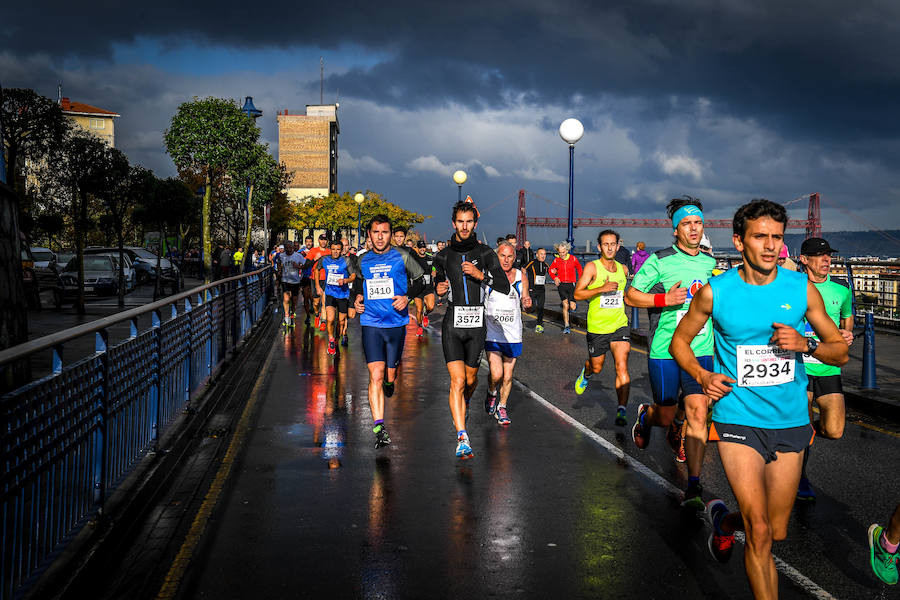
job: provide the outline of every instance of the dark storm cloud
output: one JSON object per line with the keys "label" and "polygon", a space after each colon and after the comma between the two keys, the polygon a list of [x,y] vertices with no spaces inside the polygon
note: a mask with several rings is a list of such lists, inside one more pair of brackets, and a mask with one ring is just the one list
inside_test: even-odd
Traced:
{"label": "dark storm cloud", "polygon": [[[799,135],[845,139],[863,136],[890,137],[900,133],[900,120],[893,117],[896,96],[900,93],[900,66],[893,60],[899,49],[900,5],[890,0],[863,2],[749,2],[693,1],[549,2],[424,4],[407,2],[298,4],[284,3],[254,4],[249,15],[247,2],[214,2],[203,0],[179,4],[102,2],[89,16],[99,35],[85,35],[85,30],[70,25],[87,17],[80,5],[67,2],[43,2],[19,6],[0,28],[0,46],[20,55],[44,52],[53,56],[110,57],[113,43],[129,43],[141,38],[252,48],[306,46],[324,48],[358,45],[385,57],[378,65],[329,76],[327,85],[348,94],[410,107],[456,102],[470,106],[501,106],[512,97],[527,93],[534,102],[566,103],[574,94],[653,98],[668,96],[705,97],[724,104],[737,115],[751,115]],[[34,30],[34,23],[41,23],[40,36]]]}

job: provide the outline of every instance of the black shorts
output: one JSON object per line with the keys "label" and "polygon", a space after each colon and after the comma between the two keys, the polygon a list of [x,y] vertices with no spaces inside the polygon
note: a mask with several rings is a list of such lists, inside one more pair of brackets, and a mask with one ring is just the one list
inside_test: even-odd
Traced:
{"label": "black shorts", "polygon": [[282,289],[283,293],[288,294],[295,296],[299,293],[301,283],[296,283],[282,282]]}
{"label": "black shorts", "polygon": [[818,398],[822,396],[835,393],[839,394],[843,393],[842,387],[841,374],[826,376],[818,376],[808,375],[808,382],[807,391],[812,393],[814,399]]}
{"label": "black shorts", "polygon": [[311,286],[311,281],[310,277],[302,277],[300,282],[300,286],[305,288]]}
{"label": "black shorts", "polygon": [[575,284],[573,283],[560,283],[558,286],[558,293],[560,297],[561,301],[566,301],[575,302],[574,294]]}
{"label": "black shorts", "polygon": [[588,350],[590,357],[599,357],[604,355],[611,347],[611,343],[616,342],[630,342],[630,327],[626,325],[611,333],[605,334],[597,334],[588,332],[586,337]]}
{"label": "black shorts", "polygon": [[349,298],[337,298],[326,294],[325,299],[325,307],[334,306],[340,314],[347,314],[349,303]]}
{"label": "black shorts", "polygon": [[483,324],[480,328],[461,328],[452,326],[453,317],[452,316],[453,306],[449,306],[447,312],[442,321],[442,346],[446,363],[463,360],[468,367],[479,367],[483,353],[486,335],[486,328]]}
{"label": "black shorts", "polygon": [[404,347],[406,327],[402,326],[390,328],[383,328],[372,326],[361,326],[363,349],[367,363],[378,362],[385,362],[387,368],[396,368],[399,363]]}
{"label": "black shorts", "polygon": [[767,464],[777,459],[776,452],[801,452],[811,445],[816,432],[810,424],[791,428],[779,429],[768,429],[739,425],[719,423],[714,421],[711,425],[708,438],[710,442],[731,442],[749,446],[758,452],[764,459]]}

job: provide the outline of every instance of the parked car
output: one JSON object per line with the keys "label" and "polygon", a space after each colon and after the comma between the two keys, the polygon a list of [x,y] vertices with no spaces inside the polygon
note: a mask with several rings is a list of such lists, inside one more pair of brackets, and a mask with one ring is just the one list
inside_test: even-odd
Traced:
{"label": "parked car", "polygon": [[[139,247],[125,247],[124,251],[129,257],[134,267],[138,285],[153,281],[156,276],[157,255],[145,248]],[[160,259],[161,277],[178,283],[180,288],[181,275],[176,265],[165,258]],[[102,247],[91,247],[85,250],[85,254],[109,254],[118,255],[118,248]]]}
{"label": "parked car", "polygon": [[54,268],[58,260],[57,255],[48,248],[42,247],[30,247],[31,253],[34,259],[34,268]]}
{"label": "parked car", "polygon": [[[128,252],[123,253],[124,266],[123,271],[126,293],[133,291],[137,285],[137,277],[135,269]],[[92,251],[85,250],[85,256],[92,256],[97,255],[108,256],[114,259],[116,266],[118,266],[118,261],[119,255],[118,251],[111,252],[94,253],[93,249]]]}
{"label": "parked car", "polygon": [[76,253],[73,251],[64,250],[56,253],[57,257],[56,262],[57,267],[57,271],[61,271],[68,264],[70,260],[76,256]]}
{"label": "parked car", "polygon": [[[84,290],[86,294],[111,295],[116,294],[118,290],[118,264],[116,258],[106,255],[101,254],[97,255],[84,255]],[[60,274],[64,287],[65,294],[69,296],[77,294],[78,286],[78,257],[71,259]]]}

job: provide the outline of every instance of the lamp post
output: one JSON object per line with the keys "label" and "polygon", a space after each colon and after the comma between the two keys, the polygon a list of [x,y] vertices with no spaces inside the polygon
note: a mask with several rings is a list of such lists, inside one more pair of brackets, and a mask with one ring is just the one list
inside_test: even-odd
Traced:
{"label": "lamp post", "polygon": [[465,171],[461,170],[458,170],[454,172],[452,177],[455,183],[457,183],[459,192],[458,197],[458,201],[462,201],[461,190],[462,186],[467,180],[467,175]]}
{"label": "lamp post", "polygon": [[232,229],[232,225],[231,218],[234,212],[233,208],[230,206],[226,206],[224,211],[226,218],[226,229],[228,242],[232,243],[231,237]]}
{"label": "lamp post", "polygon": [[365,199],[365,195],[359,192],[355,194],[354,199],[358,206],[358,222],[357,235],[358,233],[357,246],[358,248],[357,253],[362,247],[362,240],[361,217],[361,206]]}
{"label": "lamp post", "polygon": [[[252,256],[252,252],[249,252],[250,240],[249,220],[251,185],[249,175],[246,182],[246,192],[243,209],[245,245],[246,249],[245,256],[248,255]],[[245,99],[245,103],[241,110],[248,119],[252,119],[254,123],[263,114],[261,110],[257,109],[253,103],[252,97],[248,96]],[[243,264],[239,266],[239,272],[243,272]],[[263,250],[265,253],[265,246]]]}
{"label": "lamp post", "polygon": [[584,133],[584,128],[581,122],[574,118],[568,118],[561,123],[559,130],[559,135],[569,146],[569,194],[568,215],[567,242],[571,248],[574,244],[573,220],[574,206],[574,149],[575,145],[582,137]]}

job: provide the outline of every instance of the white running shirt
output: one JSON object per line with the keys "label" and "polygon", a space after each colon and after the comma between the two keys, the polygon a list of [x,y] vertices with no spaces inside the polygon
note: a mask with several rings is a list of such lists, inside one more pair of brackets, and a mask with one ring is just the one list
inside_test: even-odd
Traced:
{"label": "white running shirt", "polygon": [[516,274],[515,279],[511,284],[509,294],[501,294],[488,287],[485,302],[486,328],[486,340],[501,343],[522,343],[521,295],[522,273],[521,269],[515,269]]}

